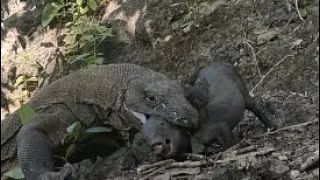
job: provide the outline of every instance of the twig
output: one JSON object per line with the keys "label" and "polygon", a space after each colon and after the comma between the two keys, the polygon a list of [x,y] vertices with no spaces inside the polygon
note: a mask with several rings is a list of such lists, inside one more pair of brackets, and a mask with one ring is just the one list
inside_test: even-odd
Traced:
{"label": "twig", "polygon": [[276,149],[274,148],[268,148],[267,150],[256,152],[251,153],[238,156],[232,158],[228,158],[221,160],[215,161],[214,163],[220,164],[224,164],[239,160],[240,159],[244,159],[249,157],[253,157],[266,155],[276,151]]}
{"label": "twig", "polygon": [[182,154],[181,155],[181,156],[187,159],[196,160],[200,160],[207,159],[207,157],[203,155],[199,154],[189,153],[184,153]]}
{"label": "twig", "polygon": [[314,167],[315,165],[319,163],[319,150],[315,152],[314,153],[314,154],[307,159],[300,167],[300,172],[303,172],[309,169],[310,168]]}
{"label": "twig", "polygon": [[176,167],[182,168],[193,167],[198,167],[212,164],[214,163],[212,159],[207,159],[209,160],[192,161],[178,162],[174,162],[167,167],[171,168]]}
{"label": "twig", "polygon": [[257,150],[257,146],[255,145],[247,147],[246,147],[235,152],[235,154],[240,155],[240,154],[244,154],[250,152],[256,151]]}
{"label": "twig", "polygon": [[305,21],[300,12],[298,6],[298,0],[295,0],[295,7],[299,16],[300,20]]}
{"label": "twig", "polygon": [[161,166],[166,165],[175,161],[171,159],[167,159],[169,160],[160,161],[150,165],[143,165],[137,168],[138,175],[139,174],[143,173],[142,172],[152,168]]}
{"label": "twig", "polygon": [[317,119],[310,121],[304,123],[298,124],[293,125],[278,129],[278,130],[271,132],[267,133],[270,134],[274,134],[282,131],[295,129],[299,127],[306,126],[308,126],[312,124],[319,123],[319,120]]}
{"label": "twig", "polygon": [[251,51],[253,56],[253,59],[256,65],[256,68],[260,77],[262,77],[261,71],[258,65],[260,65],[258,63],[254,49],[251,44],[250,44],[248,40],[243,40],[243,43],[247,44]]}
{"label": "twig", "polygon": [[284,0],[285,2],[286,7],[288,12],[290,13],[292,10],[290,2],[288,0]]}
{"label": "twig", "polygon": [[[211,159],[196,161],[190,161],[190,160],[182,162],[168,161],[163,161],[150,165],[145,165],[144,168],[137,170],[139,174],[145,174],[150,173],[147,175],[140,179],[145,180],[159,173],[164,171],[165,169],[176,168],[192,168],[196,167],[207,166],[215,164],[228,164],[228,163],[243,159],[248,159],[249,157],[253,157],[265,155],[275,151],[277,150],[274,148],[270,148],[263,151],[255,152],[238,156],[237,156],[230,158],[226,158],[222,160],[217,160]],[[158,168],[157,170],[150,172],[150,167],[154,168],[155,170],[157,166]],[[163,167],[159,167],[160,165],[161,166],[164,165]],[[246,148],[249,149],[251,148]]]}
{"label": "twig", "polygon": [[264,137],[264,136],[278,133],[283,131],[290,130],[294,130],[300,127],[304,126],[308,126],[312,124],[319,123],[319,120],[317,119],[310,121],[304,123],[298,124],[293,125],[284,127],[276,130],[276,131],[267,132],[256,136],[251,137],[252,139]]}
{"label": "twig", "polygon": [[153,167],[144,171],[140,172],[141,175],[148,174],[149,174],[157,170],[159,167]]}
{"label": "twig", "polygon": [[254,94],[253,93],[257,88],[259,86],[263,83],[266,77],[277,67],[283,62],[284,62],[285,59],[289,57],[293,57],[296,55],[286,55],[286,56],[274,65],[267,73],[263,76],[262,77],[260,80],[254,87],[250,92],[250,94]]}
{"label": "twig", "polygon": [[139,179],[142,180],[146,180],[155,175],[165,170],[166,169],[168,168],[165,166],[160,168],[159,168],[156,170],[145,176]]}
{"label": "twig", "polygon": [[285,29],[288,25],[289,27],[289,25],[291,22],[294,16],[293,14],[288,21],[280,30],[279,32],[278,30],[278,34],[282,33]]}
{"label": "twig", "polygon": [[[140,179],[140,180],[144,180],[148,179],[153,176],[159,173],[164,171],[165,169],[176,168],[189,168],[198,167],[210,164],[213,164],[213,161],[210,161],[202,160],[200,161],[194,161],[176,162],[172,162],[172,163],[162,167],[160,167],[156,170],[145,176],[141,178]],[[145,172],[141,172],[140,170],[140,174],[146,174]],[[154,163],[153,165],[155,165]]]}

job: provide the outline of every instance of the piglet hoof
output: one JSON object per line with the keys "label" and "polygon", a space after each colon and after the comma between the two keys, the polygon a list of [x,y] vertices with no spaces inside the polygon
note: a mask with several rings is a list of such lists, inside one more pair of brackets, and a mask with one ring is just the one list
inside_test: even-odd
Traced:
{"label": "piglet hoof", "polygon": [[76,180],[77,178],[77,174],[75,170],[74,169],[71,164],[67,164],[58,172],[46,172],[40,175],[37,179],[38,180]]}

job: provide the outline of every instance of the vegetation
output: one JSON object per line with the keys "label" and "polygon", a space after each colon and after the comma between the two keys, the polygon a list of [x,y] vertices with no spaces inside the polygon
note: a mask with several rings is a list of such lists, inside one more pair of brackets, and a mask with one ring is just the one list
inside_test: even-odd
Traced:
{"label": "vegetation", "polygon": [[79,61],[83,61],[89,67],[90,67],[102,64],[104,60],[102,53],[98,52],[97,47],[104,41],[109,37],[113,36],[111,28],[107,28],[99,19],[98,13],[96,13],[99,9],[102,4],[107,2],[103,1],[99,4],[97,0],[54,0],[47,2],[43,10],[42,21],[42,26],[47,27],[50,25],[56,24],[65,26],[66,28],[65,38],[63,39],[64,49],[66,56],[67,62],[71,64]]}

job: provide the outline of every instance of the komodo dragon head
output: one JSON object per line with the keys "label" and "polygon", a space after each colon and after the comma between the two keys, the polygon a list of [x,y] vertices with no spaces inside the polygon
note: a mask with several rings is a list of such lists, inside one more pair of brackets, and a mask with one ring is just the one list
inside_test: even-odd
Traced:
{"label": "komodo dragon head", "polygon": [[125,101],[124,102],[127,109],[138,118],[143,126],[143,133],[152,148],[153,152],[158,155],[165,157],[172,157],[188,150],[190,142],[190,138],[188,135],[187,131],[194,130],[198,124],[198,112],[187,100],[184,95],[184,91],[178,82],[164,78],[158,79],[153,77],[152,79],[144,78],[142,84],[140,78],[133,80],[129,83],[129,87],[126,93]]}
{"label": "komodo dragon head", "polygon": [[159,116],[163,117],[166,121],[173,125],[177,126],[182,129],[187,130],[192,130],[198,127],[198,112],[187,100],[184,95],[184,92],[181,86],[178,82],[172,80],[164,79],[156,80],[158,79],[154,78],[138,78],[135,80],[130,81],[129,86],[125,95],[124,103],[126,108],[131,112],[140,120],[141,124],[146,123],[151,116]]}

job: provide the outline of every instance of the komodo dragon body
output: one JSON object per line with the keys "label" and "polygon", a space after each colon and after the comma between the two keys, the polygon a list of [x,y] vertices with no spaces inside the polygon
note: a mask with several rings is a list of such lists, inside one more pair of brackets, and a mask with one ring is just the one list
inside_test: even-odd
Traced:
{"label": "komodo dragon body", "polygon": [[134,64],[112,64],[99,67],[81,70],[64,77],[50,84],[41,91],[40,91],[26,103],[36,111],[36,116],[31,122],[26,125],[22,126],[17,111],[2,121],[1,128],[1,174],[18,161],[27,180],[36,179],[45,179],[49,177],[60,176],[57,172],[53,172],[52,150],[56,149],[62,145],[61,140],[66,136],[66,128],[71,125],[76,121],[80,121],[85,127],[90,127],[96,124],[97,120],[102,121],[123,132],[131,127],[140,130],[143,123],[147,121],[152,115],[161,116],[172,124],[191,129],[197,127],[198,113],[188,102],[185,98],[182,87],[175,81],[171,80],[163,74]]}

